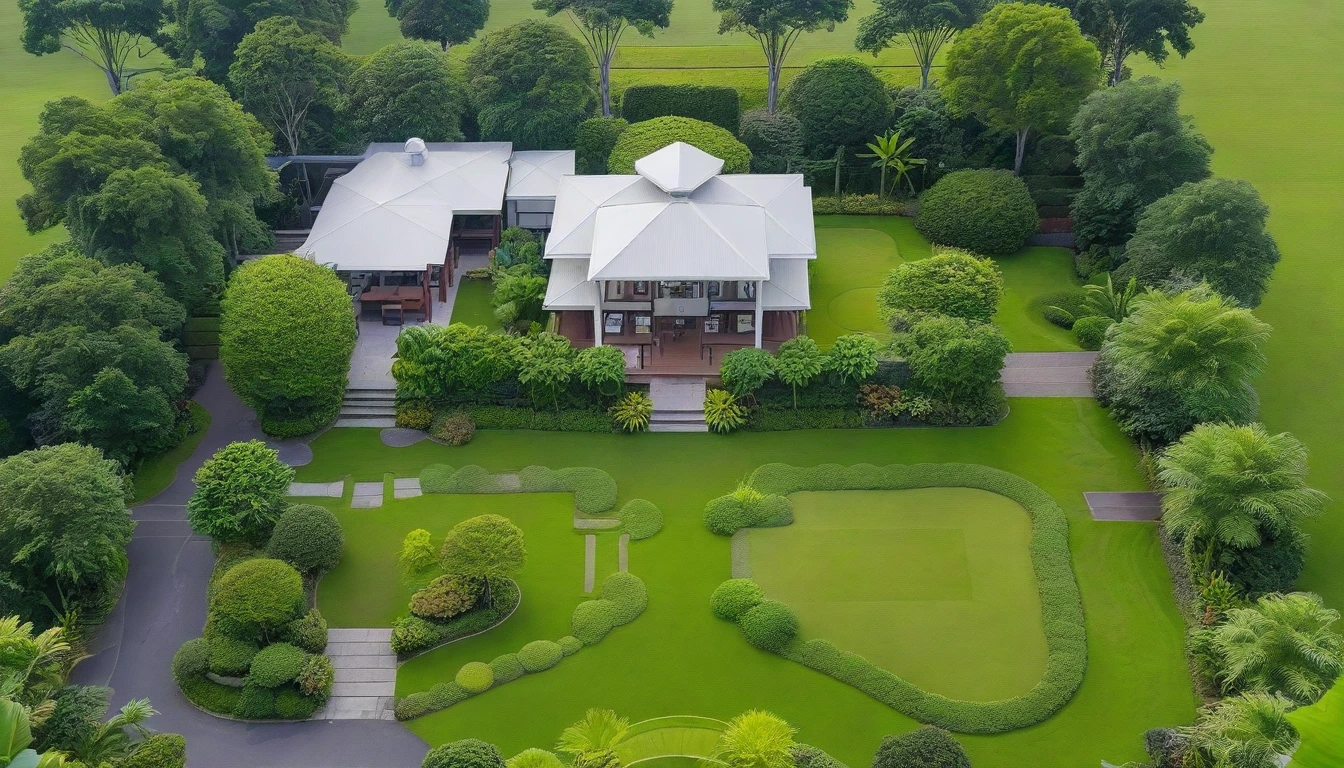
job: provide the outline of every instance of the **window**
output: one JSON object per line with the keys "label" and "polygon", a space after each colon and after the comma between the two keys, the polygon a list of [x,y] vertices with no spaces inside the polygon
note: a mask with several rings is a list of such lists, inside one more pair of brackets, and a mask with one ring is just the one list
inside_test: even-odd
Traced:
{"label": "window", "polygon": [[683,281],[675,282],[661,282],[659,290],[661,298],[686,299],[693,299],[702,297],[702,284],[698,282]]}
{"label": "window", "polygon": [[636,334],[651,334],[652,330],[652,316],[646,314],[634,315],[634,326]]}
{"label": "window", "polygon": [[623,332],[624,313],[618,312],[607,312],[604,318],[604,333],[608,334],[619,335]]}
{"label": "window", "polygon": [[708,298],[712,299],[719,298],[723,292],[722,289],[725,284],[720,281],[710,281],[708,284]]}
{"label": "window", "polygon": [[634,281],[634,294],[638,296],[647,296],[649,292],[649,285],[648,281]]}
{"label": "window", "polygon": [[740,284],[743,290],[742,295],[748,299],[756,299],[756,282],[745,281]]}

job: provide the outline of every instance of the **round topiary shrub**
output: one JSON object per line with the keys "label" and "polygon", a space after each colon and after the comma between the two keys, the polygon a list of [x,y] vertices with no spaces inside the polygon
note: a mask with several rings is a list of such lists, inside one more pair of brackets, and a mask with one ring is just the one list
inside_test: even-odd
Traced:
{"label": "round topiary shrub", "polygon": [[765,599],[763,590],[753,580],[742,578],[726,580],[718,586],[711,595],[710,603],[712,611],[718,618],[735,621],[746,612],[762,603]]}
{"label": "round topiary shrub", "polygon": [[542,671],[550,668],[558,664],[565,654],[560,644],[547,640],[538,640],[528,643],[519,650],[517,656],[525,671],[531,673]]}
{"label": "round topiary shrub", "polygon": [[172,671],[174,678],[180,686],[187,680],[204,675],[209,669],[209,643],[203,638],[194,638],[183,643],[175,654],[172,663]]}
{"label": "round topiary shrub", "polygon": [[465,612],[474,606],[481,593],[483,585],[482,580],[454,575],[444,575],[436,578],[425,587],[413,594],[410,603],[411,613],[415,616],[431,619],[447,619]]}
{"label": "round topiary shrub", "polygon": [[730,536],[740,529],[746,527],[750,527],[753,523],[751,511],[742,501],[732,495],[724,495],[711,500],[707,505],[703,514],[703,521],[708,530],[718,535]]}
{"label": "round topiary shrub", "polygon": [[647,608],[648,598],[647,588],[640,578],[629,572],[618,572],[610,575],[603,581],[601,589],[601,599],[612,604],[612,619],[615,626],[627,624],[635,620]]}
{"label": "round topiary shrub", "polygon": [[919,232],[934,243],[966,249],[979,254],[1004,255],[1016,252],[1040,226],[1034,202],[1024,182],[1007,171],[982,169],[953,172],[944,177],[921,196],[916,226]]}
{"label": "round topiary shrub", "polygon": [[278,452],[258,439],[232,443],[222,448],[201,466],[194,475],[195,490],[187,505],[187,518],[194,532],[222,542],[244,541],[259,545],[268,540],[276,522],[285,509],[285,497],[295,470],[279,461]]}
{"label": "round topiary shrub", "polygon": [[581,650],[584,644],[578,638],[571,635],[567,635],[559,639],[557,642],[565,656],[570,656]]}
{"label": "round topiary shrub", "polygon": [[336,566],[340,559],[344,544],[343,532],[340,523],[332,512],[323,507],[310,504],[294,504],[282,513],[273,530],[266,552],[270,557],[287,562],[303,573],[314,574],[325,572]]}
{"label": "round topiary shrub", "polygon": [[777,527],[791,524],[793,520],[793,511],[792,502],[785,496],[770,494],[762,498],[752,509],[752,522],[753,526]]}
{"label": "round topiary shrub", "polygon": [[184,737],[178,734],[166,733],[158,733],[147,736],[130,755],[117,764],[120,768],[184,768],[186,761],[186,742]]}
{"label": "round topiary shrub", "polygon": [[257,652],[252,661],[247,679],[249,683],[269,688],[274,688],[297,679],[307,657],[304,651],[295,646],[285,643],[277,643],[266,647]]}
{"label": "round topiary shrub", "polygon": [[326,649],[328,634],[328,624],[315,607],[303,616],[289,623],[281,632],[280,639],[284,642],[292,644],[309,653],[317,654],[322,652]]}
{"label": "round topiary shrub", "polygon": [[1083,349],[1092,350],[1099,350],[1105,338],[1107,332],[1114,323],[1112,318],[1104,316],[1088,316],[1077,319],[1073,325],[1073,330],[1079,344]]}
{"label": "round topiary shrub", "polygon": [[274,706],[276,717],[287,720],[305,720],[311,717],[318,707],[317,703],[313,698],[307,697],[292,687],[286,687],[276,691]]}
{"label": "round topiary shrub", "polygon": [[786,111],[796,117],[802,125],[805,150],[810,156],[817,159],[834,157],[837,147],[861,147],[889,127],[891,105],[886,86],[870,66],[854,58],[838,57],[819,60],[797,75],[790,83],[783,96],[783,105]]}
{"label": "round topiary shrub", "polygon": [[615,625],[613,604],[605,600],[589,600],[579,604],[572,613],[571,626],[572,634],[586,645],[592,645],[600,642]]}
{"label": "round topiary shrub", "polygon": [[525,674],[526,670],[516,654],[510,653],[498,656],[489,663],[493,673],[493,684],[497,685],[513,681]]}
{"label": "round topiary shrub", "polygon": [[482,662],[469,662],[461,667],[455,676],[454,681],[464,690],[474,694],[488,690],[494,682],[494,671],[490,664]]}
{"label": "round topiary shrub", "polygon": [[258,652],[258,648],[255,643],[226,636],[216,636],[208,641],[209,671],[217,675],[232,677],[238,677],[246,674]]}
{"label": "round topiary shrub", "polygon": [[900,264],[887,275],[877,295],[879,313],[889,321],[896,316],[910,317],[926,314],[941,314],[988,323],[995,314],[1002,290],[1002,277],[996,265],[990,260],[956,249],[944,249],[930,258]]}
{"label": "round topiary shrub", "polygon": [[564,763],[552,752],[537,748],[529,748],[519,753],[507,761],[508,768],[564,768]]}
{"label": "round topiary shrub", "polygon": [[463,412],[454,412],[444,417],[434,428],[432,435],[435,439],[453,446],[461,446],[470,442],[474,437],[476,429],[474,422],[469,415]]}
{"label": "round topiary shrub", "polygon": [[275,717],[275,699],[274,692],[268,688],[259,685],[249,684],[244,686],[234,708],[233,715],[243,719],[269,719]]}
{"label": "round topiary shrub", "polygon": [[873,761],[873,768],[972,768],[969,759],[959,743],[947,731],[931,726],[926,726],[903,734],[888,736],[883,739]]}
{"label": "round topiary shrub", "polygon": [[612,174],[634,174],[636,161],[675,142],[684,142],[724,161],[722,173],[746,173],[750,171],[751,151],[730,132],[714,124],[686,117],[667,116],[632,124],[619,135],[608,159],[607,171]]}
{"label": "round topiary shrub", "polygon": [[625,504],[621,509],[619,514],[623,528],[633,541],[649,538],[661,530],[663,520],[661,511],[656,505],[649,501],[642,499],[633,499]]}
{"label": "round topiary shrub", "polygon": [[747,640],[753,645],[764,650],[775,652],[781,650],[793,640],[798,631],[798,621],[792,610],[785,604],[771,600],[765,600],[740,615],[739,624]]}
{"label": "round topiary shrub", "polygon": [[505,768],[505,762],[497,747],[478,739],[465,739],[434,747],[424,758],[420,768]]}
{"label": "round topiary shrub", "polygon": [[263,558],[246,561],[231,568],[220,578],[209,603],[211,617],[216,627],[224,634],[238,639],[263,640],[277,635],[282,628],[306,612],[306,603],[301,576],[293,567],[283,561]]}

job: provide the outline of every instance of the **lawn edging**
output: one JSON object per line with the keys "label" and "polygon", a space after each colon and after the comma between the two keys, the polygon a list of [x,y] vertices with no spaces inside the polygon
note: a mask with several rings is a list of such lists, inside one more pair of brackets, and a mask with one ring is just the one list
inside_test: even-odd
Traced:
{"label": "lawn edging", "polygon": [[[746,484],[765,498],[781,498],[800,491],[895,490],[942,487],[976,488],[1005,496],[1024,507],[1033,521],[1029,550],[1040,599],[1048,655],[1042,679],[1027,693],[1012,698],[987,702],[959,700],[931,693],[859,656],[821,639],[803,641],[795,638],[774,652],[846,683],[911,718],[952,731],[974,734],[995,734],[1026,727],[1046,720],[1067,703],[1080,686],[1087,666],[1086,630],[1080,593],[1072,570],[1067,518],[1055,500],[1040,487],[1014,474],[983,465],[954,463],[879,466],[870,464],[799,467],[774,462],[755,469]],[[710,527],[716,534],[729,535],[749,524],[731,530],[721,525]],[[764,524],[787,524],[779,514]],[[714,508],[718,498],[707,507],[707,514]],[[744,610],[735,619],[740,624]]]}

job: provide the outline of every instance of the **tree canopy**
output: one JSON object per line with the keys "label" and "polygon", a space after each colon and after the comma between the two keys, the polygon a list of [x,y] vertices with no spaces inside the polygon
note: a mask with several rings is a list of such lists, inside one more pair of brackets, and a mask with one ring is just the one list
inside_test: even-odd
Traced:
{"label": "tree canopy", "polygon": [[1224,623],[1208,631],[1204,643],[1216,660],[1216,674],[1225,693],[1250,692],[1281,695],[1299,705],[1311,705],[1328,691],[1344,671],[1344,639],[1333,627],[1340,619],[1339,612],[1325,607],[1319,595],[1307,593],[1265,595],[1249,607],[1228,609]]}
{"label": "tree canopy", "polygon": [[1030,131],[1062,131],[1083,100],[1098,85],[1100,57],[1096,47],[1084,38],[1066,8],[1014,2],[994,6],[979,23],[958,34],[948,54],[943,86],[950,108],[958,115],[972,115],[990,128],[1017,136],[1014,172],[1020,174]]}
{"label": "tree canopy", "polygon": [[988,323],[994,316],[1002,290],[1002,275],[993,261],[957,249],[944,249],[930,258],[902,263],[888,274],[877,294],[878,312],[898,325],[904,325],[924,314],[940,314]]}
{"label": "tree canopy", "polygon": [[320,34],[334,44],[339,43],[357,6],[356,0],[178,0],[175,4],[173,35],[166,46],[181,67],[190,68],[198,53],[203,61],[203,75],[218,83],[226,82],[239,43],[261,22],[276,16],[292,17],[306,31]]}
{"label": "tree canopy", "polygon": [[387,46],[376,52],[354,71],[348,84],[348,94],[343,106],[351,142],[358,145],[380,141],[403,141],[411,137],[419,137],[428,142],[459,141],[464,138],[459,123],[466,107],[465,84],[454,72],[446,59],[419,44],[403,42]]}
{"label": "tree canopy", "polygon": [[389,14],[398,20],[401,33],[404,37],[438,43],[445,53],[451,46],[469,41],[484,27],[490,12],[490,0],[385,0],[385,5]]}
{"label": "tree canopy", "polygon": [[635,162],[643,157],[678,141],[692,145],[724,161],[723,173],[746,173],[750,170],[751,152],[727,130],[707,122],[685,117],[670,116],[656,118],[631,125],[619,135],[608,158],[607,172],[614,174],[633,174]]}
{"label": "tree canopy", "polygon": [[285,508],[285,497],[295,471],[278,459],[278,452],[257,439],[225,445],[199,468],[193,478],[196,488],[187,505],[187,517],[194,531],[223,542],[240,541],[258,544],[265,543]]}
{"label": "tree canopy", "polygon": [[1084,34],[1096,44],[1101,54],[1101,61],[1108,83],[1114,87],[1129,75],[1125,62],[1130,54],[1141,53],[1159,66],[1169,57],[1168,46],[1183,58],[1194,49],[1190,30],[1204,20],[1204,14],[1188,0],[1070,0],[1064,4],[1070,7]]}
{"label": "tree canopy", "polygon": [[602,116],[611,118],[610,70],[621,36],[629,26],[648,38],[653,37],[655,28],[667,28],[674,0],[534,0],[533,7],[552,16],[562,12],[568,12],[593,57],[599,71],[599,86]]}
{"label": "tree canopy", "polygon": [[915,389],[928,396],[951,402],[980,396],[990,387],[998,382],[1005,357],[1012,348],[995,325],[942,315],[930,315],[915,322],[907,333],[899,334],[896,339],[896,348],[909,364]]}
{"label": "tree canopy", "polygon": [[25,51],[39,56],[68,50],[103,71],[113,96],[122,93],[135,70],[130,67],[131,56],[142,59],[152,53],[161,39],[167,13],[165,0],[121,0],[115,3],[96,0],[20,0],[19,7],[23,15],[23,46]]}
{"label": "tree canopy", "polygon": [[506,518],[498,515],[488,514],[467,519],[455,525],[445,538],[441,552],[441,565],[448,574],[485,580],[488,601],[492,582],[512,577],[522,569],[526,556],[523,532]]}
{"label": "tree canopy", "polygon": [[814,159],[833,157],[838,147],[849,149],[860,148],[887,129],[890,120],[891,104],[884,84],[871,67],[854,58],[821,59],[796,76],[790,83],[784,95],[783,108],[798,119],[803,129],[804,149]]}
{"label": "tree canopy", "polygon": [[954,737],[946,731],[932,726],[926,726],[903,734],[884,737],[873,760],[873,768],[971,768],[971,763],[964,750]]}
{"label": "tree canopy", "polygon": [[860,21],[855,46],[859,50],[871,53],[875,56],[899,36],[911,47],[921,74],[920,89],[930,88],[930,72],[939,50],[958,32],[977,22],[984,11],[985,0],[878,0],[875,11]]}
{"label": "tree canopy", "polygon": [[719,33],[742,32],[758,42],[766,58],[768,83],[766,108],[768,112],[774,113],[778,102],[780,78],[784,63],[801,34],[822,29],[833,31],[836,24],[845,21],[853,5],[853,0],[713,0],[712,9],[720,14]]}

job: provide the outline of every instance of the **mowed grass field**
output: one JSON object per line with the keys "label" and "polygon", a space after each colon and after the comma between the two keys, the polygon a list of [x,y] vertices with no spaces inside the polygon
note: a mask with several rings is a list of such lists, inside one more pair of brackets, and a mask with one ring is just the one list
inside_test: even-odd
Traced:
{"label": "mowed grass field", "polygon": [[[1056,498],[1069,517],[1074,565],[1084,602],[1089,630],[1089,667],[1082,689],[1060,713],[1038,726],[992,737],[962,737],[978,768],[1066,768],[1140,758],[1144,728],[1191,721],[1196,704],[1182,651],[1182,627],[1152,524],[1094,523],[1085,509],[1083,491],[1140,489],[1136,452],[1093,401],[1068,399],[1012,400],[1008,419],[992,428],[813,431],[781,433],[613,435],[483,431],[467,446],[453,448],[425,442],[401,450],[382,446],[376,430],[334,429],[314,440],[314,462],[297,470],[300,481],[417,476],[429,463],[478,464],[498,473],[529,465],[601,467],[617,480],[621,502],[645,497],[662,508],[666,526],[655,537],[630,544],[629,567],[649,585],[650,605],[644,616],[547,672],[535,674],[406,725],[433,744],[471,736],[497,743],[507,755],[532,746],[547,746],[588,707],[610,707],[635,720],[678,713],[728,718],[754,707],[771,709],[801,728],[800,738],[823,747],[851,765],[867,765],[883,735],[909,730],[918,724],[844,684],[748,645],[734,625],[715,619],[708,609],[709,593],[730,574],[730,541],[706,532],[700,517],[707,500],[730,490],[756,466],[776,460],[805,466],[823,463],[962,461],[995,466],[1037,483]],[[393,607],[364,606],[339,621],[387,619],[401,610],[406,594],[392,579],[400,538],[415,525],[443,535],[460,497],[423,497],[412,502],[389,501],[382,509],[340,511],[359,525],[348,530],[352,556],[364,559],[358,569],[339,568],[319,589],[324,611],[344,599],[362,603],[365,588],[397,596]],[[553,574],[557,604],[525,638],[504,627],[453,646],[424,681],[445,680],[466,660],[488,661],[528,640],[552,636],[574,605],[583,553],[563,511],[556,527],[546,534],[530,522],[523,528],[540,549],[559,541]],[[520,520],[533,521],[529,496],[516,496]],[[523,609],[542,591],[523,586]],[[601,560],[614,548],[599,543]]]}
{"label": "mowed grass field", "polygon": [[802,637],[826,639],[932,692],[958,699],[990,701],[1024,694],[1038,682],[1045,669],[1046,651],[1039,596],[1029,553],[1032,525],[1028,513],[1013,500],[988,491],[966,488],[928,488],[915,490],[811,492],[793,493],[794,522],[788,526],[751,529],[748,533],[750,574],[770,598],[782,601],[798,612]]}
{"label": "mowed grass field", "polygon": [[454,301],[451,322],[477,326],[483,326],[495,331],[499,331],[503,328],[495,316],[491,302],[493,283],[487,279],[470,279],[462,278]]}

